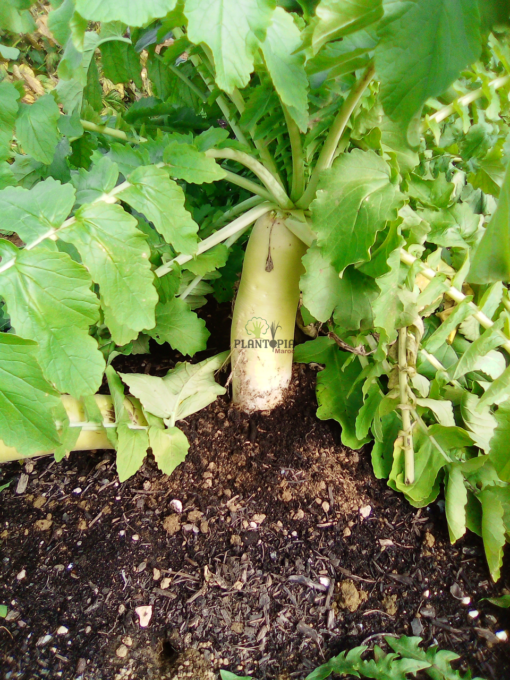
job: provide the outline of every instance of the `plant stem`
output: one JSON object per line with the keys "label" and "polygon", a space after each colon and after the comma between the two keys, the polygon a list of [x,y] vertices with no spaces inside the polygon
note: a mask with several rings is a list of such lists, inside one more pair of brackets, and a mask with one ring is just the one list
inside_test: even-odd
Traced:
{"label": "plant stem", "polygon": [[407,328],[404,327],[399,330],[398,345],[398,366],[399,370],[400,408],[402,416],[402,420],[403,430],[399,433],[403,441],[403,446],[405,461],[405,485],[412,485],[415,480],[413,439],[408,390],[408,378],[407,349]]}
{"label": "plant stem", "polygon": [[293,203],[276,179],[261,163],[247,153],[229,148],[223,149],[210,149],[205,152],[207,156],[217,159],[226,159],[235,161],[243,165],[252,171],[262,182],[282,209],[289,209],[293,207]]}
{"label": "plant stem", "polygon": [[282,106],[290,138],[292,154],[292,175],[291,192],[290,196],[292,201],[296,202],[303,194],[305,186],[305,170],[301,136],[298,126],[289,114],[287,107],[282,102]]}
{"label": "plant stem", "polygon": [[80,122],[83,128],[88,131],[93,132],[104,134],[112,137],[137,144],[147,141],[145,138],[141,137],[137,139],[133,137],[129,137],[124,131],[105,126],[101,126],[85,120],[81,120]]}
{"label": "plant stem", "polygon": [[[111,418],[114,412],[112,396],[95,394],[94,398],[103,418],[103,423],[96,423],[87,421],[82,402],[68,395],[62,395],[61,399],[69,420],[69,427],[82,429],[75,445],[72,450],[76,451],[100,449],[115,449],[105,433],[107,429],[116,427],[117,423]],[[125,397],[124,406],[130,417],[131,422],[129,425],[130,429],[147,429],[147,423],[138,400],[132,397]],[[11,461],[42,455],[51,455],[53,451],[38,452],[28,456],[21,455],[14,447],[9,447],[0,441],[0,464]]]}
{"label": "plant stem", "polygon": [[344,102],[331,127],[311,176],[306,190],[303,195],[297,202],[297,206],[304,209],[308,208],[315,195],[320,177],[322,172],[330,167],[334,159],[338,144],[346,127],[350,117],[372,79],[376,70],[372,63],[367,69],[362,77],[352,90]]}
{"label": "plant stem", "polygon": [[[428,267],[417,258],[412,255],[402,248],[400,251],[400,261],[412,267],[416,262],[420,268],[421,273],[430,280],[436,276],[437,272]],[[472,311],[472,315],[484,328],[489,329],[495,324],[471,301],[469,305]],[[451,286],[444,293],[457,303],[463,302],[467,297],[455,287]],[[510,355],[510,339],[501,331],[502,335],[506,340],[502,346]]]}
{"label": "plant stem", "polygon": [[[457,105],[463,106],[467,106],[485,95],[484,88],[479,88],[458,98],[451,104],[444,107],[428,117],[428,121],[433,121],[439,123],[454,113]],[[496,90],[501,88],[510,83],[510,75],[506,75],[495,79],[488,84],[489,87],[493,87]],[[424,132],[427,127],[427,121],[424,121],[421,126],[421,131]]]}
{"label": "plant stem", "polygon": [[210,249],[216,245],[225,241],[230,237],[242,231],[251,225],[259,218],[272,210],[276,209],[276,204],[266,202],[253,208],[229,224],[202,241],[198,245],[197,251],[195,255],[180,255],[168,262],[160,266],[155,272],[156,276],[161,277],[171,271],[175,263],[181,265],[191,260],[196,256]]}
{"label": "plant stem", "polygon": [[225,179],[231,183],[241,187],[261,197],[265,200],[273,201],[274,197],[262,186],[246,178],[224,169],[226,175]]}
{"label": "plant stem", "polygon": [[258,196],[253,196],[246,200],[234,206],[227,211],[215,222],[214,227],[217,227],[223,223],[228,221],[241,213],[243,213],[252,208],[258,205],[262,202],[262,197]]}
{"label": "plant stem", "polygon": [[[189,87],[189,89],[197,95],[201,101],[206,102],[208,98],[206,94],[204,93],[184,74],[182,72],[178,67],[171,64],[165,64],[169,69]],[[160,56],[160,60],[165,63],[163,59]]]}

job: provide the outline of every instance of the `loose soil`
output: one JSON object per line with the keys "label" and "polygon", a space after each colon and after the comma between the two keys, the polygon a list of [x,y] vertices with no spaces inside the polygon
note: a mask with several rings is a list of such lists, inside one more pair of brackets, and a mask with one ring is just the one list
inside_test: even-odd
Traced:
{"label": "loose soil", "polygon": [[[269,414],[240,415],[225,397],[180,424],[191,444],[187,459],[170,478],[160,473],[150,455],[136,477],[119,484],[112,452],[73,453],[58,465],[48,457],[1,467],[0,484],[11,482],[0,498],[0,603],[8,604],[9,614],[0,623],[1,677],[6,680],[36,678],[97,680],[164,679],[216,680],[220,668],[261,680],[303,680],[311,670],[334,654],[360,644],[384,644],[382,633],[416,635],[461,654],[460,669],[469,667],[486,680],[510,678],[510,645],[499,642],[494,632],[510,628],[509,613],[480,599],[500,595],[510,584],[508,569],[496,586],[490,580],[480,539],[471,534],[452,546],[449,542],[443,502],[416,510],[372,475],[369,447],[354,453],[341,445],[338,425],[315,418],[314,369],[297,365],[288,403]],[[178,357],[163,361],[155,357],[119,358],[121,369],[163,375]],[[149,625],[140,627],[140,613],[151,613]],[[214,353],[225,347],[225,338],[219,337]]]}

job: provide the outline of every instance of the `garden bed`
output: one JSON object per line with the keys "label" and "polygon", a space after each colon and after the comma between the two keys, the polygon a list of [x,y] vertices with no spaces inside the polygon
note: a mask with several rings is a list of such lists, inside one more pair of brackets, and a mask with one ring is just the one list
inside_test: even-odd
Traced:
{"label": "garden bed", "polygon": [[[135,678],[216,678],[220,668],[261,679],[305,678],[312,668],[339,651],[364,643],[382,643],[381,633],[416,635],[457,651],[477,673],[488,680],[499,680],[510,675],[509,646],[496,641],[494,633],[510,626],[507,612],[479,599],[500,594],[509,577],[494,585],[490,580],[481,543],[472,533],[452,547],[441,502],[417,511],[372,475],[369,447],[355,453],[340,445],[338,425],[315,418],[315,369],[298,365],[295,369],[290,402],[269,414],[246,415],[237,412],[225,397],[181,423],[191,445],[187,459],[170,478],[160,474],[151,458],[133,478],[119,485],[112,452],[74,453],[58,465],[49,457],[2,466],[0,483],[12,482],[2,493],[0,509],[2,550],[0,600],[10,607],[0,631],[3,678],[81,678],[88,680]],[[122,369],[164,374],[170,365],[155,366],[154,357],[122,358]],[[136,607],[152,606],[150,625],[142,629]],[[471,597],[470,605],[462,604],[461,597]]]}

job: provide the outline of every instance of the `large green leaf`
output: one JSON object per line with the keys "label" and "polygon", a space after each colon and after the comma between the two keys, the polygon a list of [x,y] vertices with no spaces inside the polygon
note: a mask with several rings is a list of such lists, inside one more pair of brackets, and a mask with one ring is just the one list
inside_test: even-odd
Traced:
{"label": "large green leaf", "polygon": [[464,481],[464,477],[460,466],[453,464],[448,468],[448,478],[445,495],[445,508],[448,526],[450,540],[453,544],[466,533],[466,519],[467,491]]}
{"label": "large green leaf", "polygon": [[60,405],[60,397],[47,382],[37,361],[38,347],[35,342],[20,338],[12,334],[0,333],[0,438],[8,446],[15,447],[20,454],[27,455],[51,450],[60,445],[60,441],[51,412]]}
{"label": "large green leaf", "polygon": [[341,438],[344,445],[357,450],[369,439],[366,437],[360,440],[356,437],[356,420],[359,411],[363,404],[362,384],[356,381],[361,369],[357,357],[352,361],[353,356],[338,349],[336,344],[331,338],[320,338],[321,343],[317,340],[305,344],[306,352],[296,352],[296,361],[301,362],[319,361],[325,364],[326,368],[318,374],[317,385],[318,417],[323,420],[334,419],[342,426]]}
{"label": "large green leaf", "polygon": [[305,57],[304,52],[299,51],[301,40],[300,32],[291,15],[279,7],[274,10],[271,23],[268,28],[265,41],[261,45],[264,58],[275,88],[283,103],[287,106],[289,113],[302,132],[306,132],[308,123],[308,81],[304,67]]}
{"label": "large green leaf", "polygon": [[149,428],[149,441],[157,464],[160,470],[165,474],[170,475],[180,463],[184,461],[189,448],[189,443],[184,433],[175,426],[167,429],[162,429],[155,427]]}
{"label": "large green leaf", "polygon": [[131,80],[140,88],[142,87],[140,57],[135,51],[132,45],[123,41],[115,40],[109,40],[101,45],[102,64],[104,76],[114,83],[125,83]]}
{"label": "large green leaf", "polygon": [[488,405],[481,406],[480,399],[474,394],[467,392],[463,392],[460,405],[461,409],[461,414],[468,431],[475,444],[488,454],[490,451],[490,442],[497,424],[494,415],[492,414]]}
{"label": "large green leaf", "polygon": [[254,58],[259,45],[259,41],[264,39],[264,34],[270,23],[275,4],[274,0],[187,0],[185,7],[185,14],[188,19],[188,37],[194,43],[205,43],[212,51],[216,73],[216,81],[220,88],[230,93],[237,87],[246,87],[254,67]]}
{"label": "large green leaf", "polygon": [[73,207],[76,192],[71,184],[62,184],[52,178],[48,178],[28,190],[21,187],[8,187],[0,192],[0,214],[2,218],[2,228],[8,231],[16,232],[23,241],[28,244],[49,231],[60,227],[69,215]]}
{"label": "large green leaf", "polygon": [[149,259],[150,252],[144,234],[136,228],[137,221],[118,205],[100,202],[79,208],[75,216],[76,222],[59,233],[62,239],[73,244],[79,252],[94,281],[100,285],[102,296],[118,322],[134,330],[141,330],[154,327],[155,323],[154,311],[158,298],[156,290],[153,284],[154,276],[151,270]]}
{"label": "large green leaf", "polygon": [[468,348],[453,367],[451,367],[449,373],[454,380],[476,369],[478,364],[481,369],[483,366],[483,358],[491,351],[502,345],[505,341],[500,331],[503,325],[503,317],[488,329],[476,340],[470,344]]}
{"label": "large green leaf", "polygon": [[173,141],[165,147],[163,154],[163,160],[170,165],[170,173],[174,178],[183,179],[189,182],[197,184],[208,183],[223,179],[226,175],[224,170],[216,163],[214,159],[207,156],[194,145]]}
{"label": "large green leaf", "polygon": [[39,346],[37,356],[46,378],[62,392],[68,392],[77,398],[96,392],[101,383],[105,364],[96,342],[89,334],[89,327],[98,319],[98,299],[90,289],[92,283],[89,274],[83,266],[75,262],[65,253],[42,250],[19,250],[7,241],[0,241],[0,250],[3,256],[16,258],[15,264],[3,273],[0,279],[0,293],[5,299],[13,327],[19,335],[38,342]]}
{"label": "large green leaf", "polygon": [[57,125],[61,115],[58,107],[53,97],[49,94],[41,97],[32,104],[21,104],[20,111],[16,123],[16,135],[26,153],[36,160],[48,165],[52,162],[56,148],[61,136]]}
{"label": "large green leaf", "polygon": [[18,101],[20,97],[19,91],[10,83],[4,80],[0,84],[0,162],[6,159],[10,156],[9,149],[18,110]]}
{"label": "large green leaf", "polygon": [[153,415],[169,421],[171,427],[177,421],[186,417],[205,407],[214,401],[218,395],[225,393],[226,389],[214,381],[214,373],[219,370],[228,356],[228,351],[200,362],[199,364],[180,363],[163,378],[140,374],[120,374],[123,380],[129,387],[132,394],[139,398],[144,408]]}
{"label": "large green leaf", "polygon": [[494,415],[497,423],[497,426],[490,441],[490,459],[497,471],[499,476],[503,481],[510,482],[510,448],[509,444],[510,440],[510,401],[507,401],[500,405]]}
{"label": "large green leaf", "polygon": [[206,327],[204,320],[199,318],[196,313],[192,311],[186,301],[175,297],[166,303],[158,303],[156,310],[156,327],[147,332],[160,344],[168,342],[172,348],[186,355],[192,356],[197,352],[205,349],[210,334]]}
{"label": "large green leaf", "polygon": [[468,278],[472,283],[485,283],[497,281],[510,282],[510,168],[507,168],[504,182],[501,190],[497,207],[475,252]]}
{"label": "large green leaf", "polygon": [[[480,19],[477,0],[384,0],[384,17],[380,23],[378,30],[380,41],[376,49],[376,69],[381,81],[381,95],[384,108],[389,117],[400,124],[403,130],[407,130],[409,124],[420,112],[427,99],[442,94],[458,76],[462,69],[477,60],[481,52]],[[413,137],[412,142],[416,144],[417,138]]]}
{"label": "large green leaf", "polygon": [[505,536],[504,511],[503,505],[497,495],[496,490],[491,490],[490,487],[480,493],[478,497],[481,502],[483,511],[482,520],[482,536],[487,560],[492,578],[496,581],[499,579],[501,567],[503,562],[503,551],[506,540]]}
{"label": "large green leaf", "polygon": [[382,0],[321,0],[317,7],[316,12],[318,19],[313,31],[312,46],[316,54],[324,44],[360,30],[379,20],[383,15]]}
{"label": "large green leaf", "polygon": [[391,170],[387,163],[373,151],[355,150],[348,154],[341,155],[334,163],[331,169],[325,172],[320,181],[317,196],[311,205],[312,217],[312,227],[317,235],[317,244],[327,260],[331,262],[340,275],[349,264],[365,262],[370,259],[369,250],[374,243],[378,231],[384,228],[386,221],[396,216],[396,210],[400,195],[396,186],[392,183]]}
{"label": "large green leaf", "polygon": [[167,172],[154,166],[138,167],[127,177],[130,184],[128,188],[121,192],[120,197],[139,212],[144,214],[151,221],[167,242],[173,246],[178,253],[192,254],[196,251],[198,226],[184,206],[185,197],[182,188],[175,182],[169,178]]}
{"label": "large green leaf", "polygon": [[120,482],[124,482],[138,471],[141,466],[146,455],[147,449],[149,445],[149,439],[147,430],[143,429],[133,429],[126,423],[120,423],[117,428],[118,441],[117,446],[116,465]]}
{"label": "large green leaf", "polygon": [[162,18],[176,6],[176,0],[124,0],[122,3],[117,0],[76,0],[76,9],[84,18],[92,21],[101,22],[120,21],[130,26],[138,27],[143,26],[154,19]]}

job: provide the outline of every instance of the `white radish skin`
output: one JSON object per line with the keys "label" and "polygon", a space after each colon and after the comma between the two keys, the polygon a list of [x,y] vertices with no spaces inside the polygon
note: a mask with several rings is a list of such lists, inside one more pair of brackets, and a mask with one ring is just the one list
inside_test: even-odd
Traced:
{"label": "white radish skin", "polygon": [[[285,227],[285,215],[272,212],[258,219],[253,229],[246,251],[241,280],[235,304],[231,333],[233,402],[244,411],[270,410],[283,401],[292,376],[294,330],[299,299],[299,280],[304,270],[300,261],[307,247]],[[258,319],[266,322],[261,332],[259,320],[258,337],[251,319]]]}

